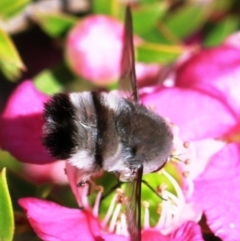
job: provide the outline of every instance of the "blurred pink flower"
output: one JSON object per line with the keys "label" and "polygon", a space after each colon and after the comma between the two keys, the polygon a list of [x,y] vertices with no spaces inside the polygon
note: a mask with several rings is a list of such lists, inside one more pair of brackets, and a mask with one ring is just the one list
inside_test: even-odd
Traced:
{"label": "blurred pink flower", "polygon": [[120,70],[120,63],[122,48],[122,41],[123,27],[121,23],[110,17],[102,15],[93,15],[82,20],[71,30],[68,36],[65,49],[67,61],[72,70],[77,74],[91,81],[100,85],[106,85],[117,80]]}
{"label": "blurred pink flower", "polygon": [[[92,15],[81,20],[70,32],[66,41],[65,52],[67,62],[74,73],[100,86],[105,86],[117,81],[120,76],[122,51],[122,44],[123,26],[121,22],[108,16],[100,15]],[[150,64],[138,63],[136,66],[136,75],[141,85],[149,85],[155,82],[160,68],[157,64]],[[138,37],[134,37],[138,42],[141,41]]]}
{"label": "blurred pink flower", "polygon": [[139,88],[146,86],[150,86],[154,85],[158,81],[160,73],[161,67],[159,64],[147,64],[138,62],[135,66],[136,68],[136,75],[138,83]]}
{"label": "blurred pink flower", "polygon": [[43,147],[41,142],[43,119],[43,104],[47,101],[49,97],[37,90],[32,82],[28,80],[20,84],[11,95],[7,103],[3,112],[0,117],[0,144],[1,148],[8,151],[21,162],[41,164],[49,163],[54,161]]}

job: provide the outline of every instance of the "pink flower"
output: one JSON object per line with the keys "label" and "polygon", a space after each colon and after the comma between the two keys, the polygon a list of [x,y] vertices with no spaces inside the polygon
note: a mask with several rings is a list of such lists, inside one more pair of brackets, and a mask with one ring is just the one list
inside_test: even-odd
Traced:
{"label": "pink flower", "polygon": [[[5,126],[1,130],[1,145],[5,147],[9,151],[22,161],[26,162],[25,158],[28,160],[34,160],[40,164],[42,164],[43,157],[45,157],[45,152],[42,152],[42,148],[39,148],[41,139],[36,137],[29,142],[28,136],[32,136],[41,137],[42,121],[41,117],[42,113],[43,103],[48,97],[36,90],[31,81],[26,81],[18,87],[10,98],[4,112],[0,123]],[[185,230],[185,225],[189,220],[198,219],[194,216],[200,216],[193,211],[190,206],[186,205],[184,210],[189,214],[186,219],[176,216],[177,217],[171,221],[175,230],[167,230],[164,225],[161,229],[165,228],[164,234],[159,232],[160,229],[159,225],[154,228],[147,224],[145,230],[151,229],[148,233],[148,230],[145,235],[147,238],[151,233],[166,236],[172,238],[169,240],[174,240],[175,234],[177,235],[182,229]],[[92,208],[88,205],[86,193],[81,193],[81,189],[76,188],[77,178],[80,178],[80,174],[81,170],[77,170],[76,176],[71,179],[71,175],[68,175],[69,180],[78,201],[81,206],[87,207],[88,212],[90,212]],[[32,121],[36,120],[39,129],[33,129],[29,122],[25,123],[29,116],[32,116],[32,112],[37,113],[34,117]],[[35,231],[42,237],[40,233],[44,230],[44,227],[51,227],[48,225],[42,227],[41,220],[35,220],[35,222],[39,224],[39,228]],[[7,121],[13,119],[14,119],[16,132],[11,133],[11,122]],[[13,142],[9,139],[8,141],[8,134],[13,139],[23,140],[24,141]],[[111,240],[112,234],[111,233],[103,234]],[[29,101],[32,105],[27,110],[22,106],[28,106]],[[63,172],[63,167],[59,168],[58,172]],[[195,235],[194,227],[193,231],[189,231],[191,237],[191,232]],[[166,222],[162,220],[158,223],[163,224]],[[180,203],[184,204],[184,200],[182,198]],[[32,149],[34,149],[35,153],[30,153]],[[45,164],[42,169],[46,170]],[[188,224],[190,229],[193,226]],[[21,106],[17,106],[20,102]],[[125,225],[125,231],[126,233],[126,223]],[[179,187],[174,184],[179,190]],[[49,235],[52,235],[51,230]],[[49,213],[45,215],[48,217]],[[124,239],[127,236],[124,232],[125,236]],[[47,173],[49,170],[47,167]],[[99,215],[95,215],[96,218]],[[45,216],[42,215],[43,219]],[[27,98],[25,98],[28,93]],[[200,235],[198,231],[198,236]],[[56,178],[54,178],[56,182]],[[37,215],[38,219],[39,215]]]}
{"label": "pink flower", "polygon": [[66,56],[70,67],[75,73],[91,81],[100,85],[105,85],[116,81],[119,76],[120,70],[120,64],[122,48],[122,41],[123,27],[120,22],[110,17],[101,15],[95,15],[93,16],[87,17],[79,22],[70,32],[66,44]]}
{"label": "pink flower", "polygon": [[[86,240],[109,240],[109,241],[113,240],[126,241],[130,239],[126,235],[110,232],[108,227],[102,222],[99,219],[91,210],[85,210],[73,209],[61,206],[55,203],[49,201],[32,198],[23,198],[19,200],[20,206],[24,209],[30,223],[34,230],[41,239],[45,241],[58,241],[79,240],[77,241]],[[170,241],[203,241],[201,234],[200,228],[195,222],[187,222],[169,235],[163,235],[156,229],[147,228],[142,230],[142,240],[145,241],[161,240]],[[122,232],[119,228],[118,232]]]}
{"label": "pink flower", "polygon": [[152,64],[136,63],[135,67],[136,69],[136,74],[139,88],[146,86],[150,86],[156,84],[159,78],[159,76],[161,68],[162,67],[157,64]]}
{"label": "pink flower", "polygon": [[240,148],[239,144],[233,143],[225,146],[222,150],[212,157],[204,172],[194,182],[196,190],[192,197],[192,201],[200,203],[207,218],[207,223],[213,232],[224,241],[236,241],[240,240],[240,233],[238,228],[240,224],[240,216],[238,211],[240,199],[239,195],[240,175],[240,166],[239,160],[240,152]]}
{"label": "pink flower", "polygon": [[[82,179],[83,171],[66,162],[66,173],[78,204],[83,210],[72,209],[66,208],[50,202],[32,198],[24,198],[19,201],[20,204],[26,212],[30,223],[39,237],[44,240],[70,240],[74,238],[76,240],[82,240],[78,230],[88,229],[84,233],[84,238],[91,240],[122,240],[129,240],[126,219],[126,215],[120,211],[124,206],[124,202],[120,201],[124,199],[124,191],[117,189],[107,204],[107,210],[103,213],[105,217],[100,220],[100,202],[103,191],[102,187],[96,185],[93,181],[80,188],[76,185]],[[147,193],[147,197],[149,201],[145,201],[143,205],[144,211],[144,221],[142,233],[143,240],[167,240],[172,241],[176,240],[191,241],[196,240],[203,241],[201,234],[200,227],[193,220],[199,220],[200,214],[196,207],[187,202],[179,184],[166,169],[160,173],[150,174],[155,181],[159,178],[159,183],[156,188],[160,191],[163,198],[167,200],[161,203],[162,210],[155,225],[150,225],[150,218],[151,212],[148,204],[154,200],[154,193]],[[160,187],[162,175],[166,177],[175,189],[176,195],[165,187]],[[93,207],[89,203],[87,194],[95,190],[97,193]],[[183,147],[183,144],[178,137],[176,132],[174,143],[176,151],[179,146]],[[172,165],[172,169],[176,168],[173,164],[174,160],[169,160],[169,164]],[[156,207],[161,199],[157,197]],[[187,156],[188,149],[184,148]],[[181,149],[181,154],[185,151]],[[181,165],[182,161],[178,160]],[[149,180],[147,176],[145,180]],[[147,190],[143,188],[143,192]],[[51,211],[51,215],[47,214]]]}
{"label": "pink flower", "polygon": [[[187,223],[192,219],[184,220],[184,207],[186,207],[190,216],[197,210],[194,206],[193,212],[190,212],[190,204],[196,204],[201,207],[203,213],[207,218],[207,223],[212,231],[224,241],[235,241],[240,240],[240,236],[238,227],[240,224],[240,217],[237,213],[239,200],[238,196],[239,176],[239,144],[235,141],[239,141],[239,118],[238,103],[240,97],[235,93],[240,93],[238,84],[233,84],[238,77],[238,52],[233,46],[224,46],[201,52],[194,57],[194,56],[178,67],[176,78],[176,86],[170,88],[162,87],[156,87],[146,91],[142,95],[142,101],[146,105],[154,108],[156,112],[165,117],[170,119],[179,129],[179,137],[186,142],[178,142],[184,151],[183,143],[189,143],[190,160],[184,158],[179,166],[180,172],[177,174],[183,174],[184,178],[180,181],[184,188],[183,195],[180,194],[176,195],[178,201],[184,200],[183,204],[179,210],[176,220],[171,219],[172,225],[175,229],[169,232],[167,224],[163,229],[156,225],[150,228],[146,221],[142,234],[146,233],[146,239],[165,235],[167,238],[185,228]],[[95,217],[98,221],[99,228],[97,230],[108,234],[114,231],[108,229],[108,225],[102,221],[98,220],[98,212],[89,206],[84,191],[76,188],[77,179],[81,173],[72,178],[68,176],[78,203],[82,206],[87,207],[85,211]],[[37,226],[41,226],[37,219],[31,218],[29,213],[30,222],[36,223]],[[49,230],[44,233],[50,236],[56,236]],[[171,197],[171,193],[164,189],[160,190]],[[191,228],[188,229],[190,234],[195,228],[190,225]],[[30,205],[25,209],[30,213],[31,206]],[[177,157],[181,157],[182,153],[178,150]],[[212,62],[206,62],[210,55]],[[173,179],[177,180],[178,176],[173,175]],[[188,77],[190,81],[183,84]],[[164,223],[169,219],[167,214]],[[127,237],[127,234],[123,232],[124,236],[123,238]],[[171,179],[165,172],[163,174]],[[228,56],[228,61],[223,59]],[[192,81],[190,76],[195,76]],[[150,174],[155,177],[156,174]],[[193,161],[188,164],[189,160]],[[159,177],[159,181],[163,180]]]}
{"label": "pink flower", "polygon": [[1,148],[10,152],[15,157],[22,162],[31,163],[35,163],[40,164],[49,163],[54,161],[43,147],[41,142],[43,119],[43,106],[49,97],[36,89],[31,81],[25,81],[19,85],[11,95],[0,118],[0,144]]}
{"label": "pink flower", "polygon": [[90,212],[86,211],[82,211],[78,209],[72,209],[61,206],[55,203],[49,201],[32,198],[23,198],[19,200],[20,206],[25,210],[30,223],[35,231],[42,240],[47,241],[63,241],[76,240],[80,241],[82,240],[86,241],[105,240],[116,240],[123,241],[127,238],[116,235],[108,233],[104,234],[104,230],[101,230],[100,224],[97,218],[93,216]]}
{"label": "pink flower", "polygon": [[[81,20],[70,32],[66,41],[65,52],[67,62],[74,73],[100,86],[105,86],[117,81],[120,76],[121,66],[122,49],[123,25],[118,21],[108,16],[100,15],[92,15]],[[155,83],[159,72],[160,67],[156,64],[152,64],[136,63],[136,75],[140,85],[149,85]],[[138,36],[136,39],[137,43],[141,41]]]}
{"label": "pink flower", "polygon": [[238,115],[240,114],[240,100],[239,96],[240,84],[239,78],[240,74],[240,48],[230,44],[224,44],[224,45],[208,49],[201,50],[200,52],[194,55],[190,58],[177,69],[176,78],[176,86],[183,88],[189,88],[198,90],[202,92],[206,92],[210,95],[213,96],[229,106],[232,112]]}
{"label": "pink flower", "polygon": [[200,205],[207,219],[207,223],[216,236],[220,237],[223,241],[235,241],[240,240],[240,233],[238,228],[240,224],[240,215],[238,215],[238,209],[239,197],[238,188],[240,180],[239,175],[240,170],[239,165],[240,150],[239,147],[239,132],[240,120],[239,115],[240,87],[238,79],[240,78],[239,63],[239,48],[225,44],[225,45],[201,51],[187,60],[187,61],[178,67],[176,75],[176,86],[172,88],[156,88],[141,97],[146,105],[154,106],[156,112],[168,118],[179,127],[181,139],[189,141],[195,153],[195,157],[192,161],[192,167],[189,168],[189,176],[194,178],[194,187],[193,195],[188,200]]}

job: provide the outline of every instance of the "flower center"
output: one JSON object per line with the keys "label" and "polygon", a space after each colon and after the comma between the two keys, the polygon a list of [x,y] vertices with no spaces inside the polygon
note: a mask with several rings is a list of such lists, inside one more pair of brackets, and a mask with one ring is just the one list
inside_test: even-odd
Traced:
{"label": "flower center", "polygon": [[[168,234],[176,227],[177,223],[181,216],[182,211],[187,202],[187,200],[192,194],[194,189],[193,182],[190,177],[188,167],[188,165],[191,161],[192,148],[191,143],[182,141],[179,137],[179,131],[177,127],[173,125],[172,130],[174,135],[173,148],[172,152],[164,168],[157,172],[148,174],[143,176],[142,189],[142,222],[143,229],[150,228],[155,228],[163,234]],[[126,206],[125,184],[120,185],[106,196],[104,196],[104,200],[102,202],[104,190],[102,186],[97,186],[92,180],[89,184],[88,188],[94,189],[96,194],[95,196],[93,205],[89,205],[87,199],[89,199],[86,194],[84,200],[85,208],[93,207],[92,212],[95,217],[101,216],[103,229],[109,232],[113,232],[124,235],[128,235],[126,212],[127,212]],[[108,178],[107,183],[113,182]]]}

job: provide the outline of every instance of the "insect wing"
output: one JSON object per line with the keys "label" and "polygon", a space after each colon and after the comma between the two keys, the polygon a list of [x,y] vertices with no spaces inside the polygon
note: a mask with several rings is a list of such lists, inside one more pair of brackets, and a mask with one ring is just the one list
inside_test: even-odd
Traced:
{"label": "insect wing", "polygon": [[133,100],[138,102],[139,101],[138,88],[136,79],[135,64],[134,50],[133,39],[133,35],[132,18],[131,11],[129,6],[127,6],[125,16],[125,21],[123,39],[123,46],[121,62],[121,74],[119,82],[119,87],[121,91],[122,89],[124,94],[125,92],[125,97],[128,97]]}
{"label": "insect wing", "polygon": [[143,167],[141,164],[141,166],[137,171],[135,180],[131,182],[126,183],[125,192],[126,201],[126,205],[127,209],[126,210],[126,214],[128,226],[128,231],[130,236],[130,240],[133,241],[141,241],[141,184],[143,172]]}
{"label": "insect wing", "polygon": [[[121,63],[121,75],[119,83],[119,86],[127,98],[137,102],[139,101],[138,88],[136,79],[135,66],[134,48],[133,41],[133,35],[132,18],[131,11],[129,6],[127,6],[125,16],[125,20],[123,40],[123,47]],[[126,194],[126,213],[129,235],[130,233],[130,241],[141,241],[141,183],[143,171],[143,166],[142,166],[136,170],[134,181],[126,183],[125,196]]]}

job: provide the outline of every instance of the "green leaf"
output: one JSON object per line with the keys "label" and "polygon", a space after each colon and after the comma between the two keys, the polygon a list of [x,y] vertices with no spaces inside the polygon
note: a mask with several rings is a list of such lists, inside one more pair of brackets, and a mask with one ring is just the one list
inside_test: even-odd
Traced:
{"label": "green leaf", "polygon": [[143,44],[138,46],[137,49],[137,61],[147,63],[168,63],[173,61],[181,54],[186,50],[184,47],[180,46],[163,45],[159,44],[151,43],[145,43]]}
{"label": "green leaf", "polygon": [[102,14],[107,15],[118,18],[120,14],[120,5],[121,7],[120,1],[112,0],[94,0],[92,5],[93,13],[98,14]]}
{"label": "green leaf", "polygon": [[47,94],[51,95],[55,93],[63,91],[67,88],[68,92],[87,91],[93,90],[95,86],[90,82],[83,79],[81,79],[73,74],[66,65],[65,63],[61,63],[53,68],[44,70],[34,77],[34,82],[38,89]]}
{"label": "green leaf", "polygon": [[13,171],[9,169],[8,170],[8,174],[7,172],[9,190],[12,198],[12,204],[14,208],[14,210],[21,210],[17,202],[19,198],[29,196],[35,196],[36,192],[36,187],[33,183],[28,180],[27,181],[23,171]]}
{"label": "green leaf", "polygon": [[53,188],[53,184],[47,184],[49,183],[40,185],[37,187],[36,196],[40,198],[45,199],[49,196]]}
{"label": "green leaf", "polygon": [[214,26],[212,28],[210,32],[207,36],[204,41],[204,45],[207,46],[215,46],[221,44],[227,36],[236,31],[237,31],[239,22],[238,23],[238,19],[233,17],[229,17],[225,19],[222,20],[224,21],[219,22]]}
{"label": "green leaf", "polygon": [[0,176],[0,240],[7,241],[11,241],[13,237],[14,229],[14,220],[12,206],[11,200],[10,196],[6,179],[6,170],[5,168],[1,171]]}
{"label": "green leaf", "polygon": [[35,84],[38,89],[46,93],[51,95],[52,94],[63,91],[64,88],[67,83],[71,82],[77,78],[72,74],[64,63],[62,63],[51,69],[46,69],[41,72],[36,76],[33,78]]}
{"label": "green leaf", "polygon": [[6,76],[8,78],[12,80],[16,79],[16,78],[20,77],[21,71],[25,69],[25,67],[13,43],[10,37],[0,28],[0,67],[3,72]]}
{"label": "green leaf", "polygon": [[78,18],[73,16],[57,12],[46,13],[38,11],[38,12],[35,13],[34,18],[34,19],[47,34],[52,37],[58,37],[63,35],[67,33],[66,32],[76,24],[78,20]]}
{"label": "green leaf", "polygon": [[140,35],[146,33],[156,25],[157,25],[158,20],[165,14],[167,9],[167,5],[163,2],[156,2],[158,3],[150,4],[145,4],[133,9],[133,26],[134,32]]}
{"label": "green leaf", "polygon": [[32,0],[1,0],[0,3],[0,19],[8,19],[8,18],[12,17],[22,11]]}
{"label": "green leaf", "polygon": [[192,5],[187,5],[180,8],[179,8],[173,12],[171,12],[165,20],[160,23],[159,22],[158,29],[162,36],[163,42],[167,42],[166,39],[171,42],[176,44],[180,42],[183,38],[185,38],[194,32],[200,29],[207,20],[213,8],[206,4],[190,4]]}
{"label": "green leaf", "polygon": [[2,61],[0,61],[0,66],[1,70],[5,76],[8,80],[15,81],[20,77],[22,72],[21,73],[21,69],[20,69],[14,65],[13,64]]}

